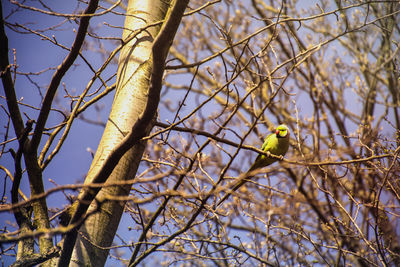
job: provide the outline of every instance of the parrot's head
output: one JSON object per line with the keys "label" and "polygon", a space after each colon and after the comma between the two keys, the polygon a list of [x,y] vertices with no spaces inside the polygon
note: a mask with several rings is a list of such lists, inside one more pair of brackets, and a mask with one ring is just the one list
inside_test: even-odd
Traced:
{"label": "parrot's head", "polygon": [[279,125],[276,129],[276,133],[275,131],[277,137],[279,138],[283,138],[288,137],[289,133],[289,130],[287,126],[283,124]]}

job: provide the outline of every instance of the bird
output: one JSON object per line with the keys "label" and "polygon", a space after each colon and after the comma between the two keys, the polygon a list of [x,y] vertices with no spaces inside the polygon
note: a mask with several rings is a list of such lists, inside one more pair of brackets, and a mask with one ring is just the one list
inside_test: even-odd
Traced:
{"label": "bird", "polygon": [[245,178],[239,180],[219,201],[216,206],[217,207],[228,198],[232,193],[238,189],[252,177],[251,173],[255,170],[265,167],[277,161],[281,157],[282,159],[288,150],[289,146],[289,138],[290,134],[289,129],[285,124],[281,124],[276,128],[275,132],[268,135],[265,139],[261,149],[263,151],[279,157],[273,157],[263,154],[259,154],[254,162],[247,171],[244,176]]}

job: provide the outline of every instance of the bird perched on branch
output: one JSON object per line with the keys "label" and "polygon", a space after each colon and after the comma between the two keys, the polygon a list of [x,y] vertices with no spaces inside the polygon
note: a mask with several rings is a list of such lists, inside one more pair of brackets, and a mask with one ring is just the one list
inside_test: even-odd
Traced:
{"label": "bird perched on branch", "polygon": [[217,207],[230,196],[232,192],[236,191],[238,189],[247,181],[251,178],[251,175],[247,175],[256,170],[265,167],[273,163],[284,156],[288,150],[289,146],[289,130],[287,126],[282,124],[276,128],[275,132],[268,135],[265,140],[261,148],[265,152],[270,152],[268,153],[276,156],[268,156],[263,154],[259,154],[254,163],[250,167],[244,176],[244,178],[239,180],[219,201],[216,206]]}

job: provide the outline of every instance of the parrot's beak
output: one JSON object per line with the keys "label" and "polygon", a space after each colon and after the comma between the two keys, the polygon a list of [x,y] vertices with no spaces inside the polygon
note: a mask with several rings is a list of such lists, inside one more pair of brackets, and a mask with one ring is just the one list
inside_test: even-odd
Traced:
{"label": "parrot's beak", "polygon": [[276,135],[278,136],[280,132],[279,130],[276,130]]}

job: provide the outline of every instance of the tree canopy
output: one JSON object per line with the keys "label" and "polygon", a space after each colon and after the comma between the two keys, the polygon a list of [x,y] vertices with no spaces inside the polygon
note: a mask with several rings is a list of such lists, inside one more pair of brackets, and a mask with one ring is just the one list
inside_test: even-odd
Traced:
{"label": "tree canopy", "polygon": [[[165,19],[144,20],[133,32],[133,39],[142,34],[165,28],[168,21],[179,29],[152,49],[151,59],[159,59],[149,73],[149,86],[154,86],[156,74],[163,80],[156,117],[148,134],[137,137],[146,145],[143,156],[135,153],[140,164],[136,173],[105,185],[84,182],[95,152],[109,116],[113,99],[119,91],[117,73],[121,76],[121,50],[127,46],[125,18],[140,13],[128,9],[129,1],[78,1],[72,6],[70,2],[14,1],[2,3],[1,64],[2,91],[1,96],[0,168],[2,172],[0,260],[7,265],[19,259],[30,262],[22,253],[36,255],[32,261],[38,263],[60,256],[59,242],[74,229],[99,210],[92,209],[78,217],[77,225],[64,226],[59,219],[85,188],[128,186],[128,193],[117,196],[106,195],[99,203],[125,203],[124,212],[111,246],[98,249],[109,251],[107,264],[125,266],[145,265],[226,266],[400,266],[400,113],[400,56],[400,4],[396,1],[273,1],[251,0],[241,1],[219,0],[207,2],[191,0],[181,20],[174,21],[168,12]],[[242,178],[259,153],[265,137],[283,122],[290,128],[290,149],[282,160],[256,172],[248,182],[217,208],[216,204],[236,180]],[[129,130],[119,130],[122,137],[137,133]],[[157,98],[151,93],[147,103]],[[171,7],[183,2],[178,0],[171,3]],[[43,251],[50,243],[53,250]]]}

